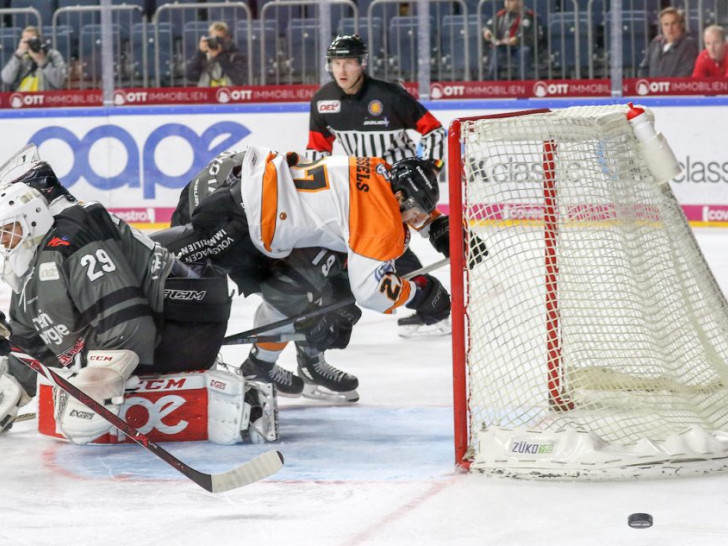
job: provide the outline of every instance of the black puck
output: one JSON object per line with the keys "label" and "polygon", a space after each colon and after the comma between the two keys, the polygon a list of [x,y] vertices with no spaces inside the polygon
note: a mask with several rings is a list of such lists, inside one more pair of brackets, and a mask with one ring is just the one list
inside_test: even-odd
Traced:
{"label": "black puck", "polygon": [[650,514],[644,513],[634,513],[628,516],[628,525],[633,528],[650,528],[653,524],[653,518]]}

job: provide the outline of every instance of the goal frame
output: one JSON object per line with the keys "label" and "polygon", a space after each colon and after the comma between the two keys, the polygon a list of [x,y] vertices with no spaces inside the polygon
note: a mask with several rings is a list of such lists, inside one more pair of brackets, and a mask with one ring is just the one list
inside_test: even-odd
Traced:
{"label": "goal frame", "polygon": [[[488,115],[457,118],[450,123],[448,131],[448,162],[451,280],[451,304],[454,416],[455,464],[467,470],[470,464],[464,457],[468,449],[469,431],[467,389],[465,317],[466,313],[465,298],[467,268],[465,262],[463,219],[461,204],[463,197],[462,189],[464,177],[462,135],[462,123],[475,120],[517,117],[551,112],[551,109],[544,108]],[[558,363],[549,359],[548,369],[549,387],[552,392],[558,391]],[[549,342],[554,348],[558,348],[558,337],[554,331]],[[544,149],[544,162],[548,152]],[[553,179],[550,185],[553,192]],[[553,303],[558,304],[554,298]]]}

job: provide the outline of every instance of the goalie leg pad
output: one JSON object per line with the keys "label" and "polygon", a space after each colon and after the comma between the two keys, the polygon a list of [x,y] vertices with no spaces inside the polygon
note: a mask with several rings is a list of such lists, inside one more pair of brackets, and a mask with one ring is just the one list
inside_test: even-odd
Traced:
{"label": "goalie leg pad", "polygon": [[205,372],[208,395],[208,438],[211,442],[227,445],[235,444],[247,439],[254,443],[261,443],[278,440],[278,421],[277,406],[274,388],[269,384],[262,384],[255,382],[247,382],[243,376],[218,369]]}
{"label": "goalie leg pad", "polygon": [[[87,354],[87,366],[69,378],[70,382],[114,414],[119,415],[120,408],[123,403],[126,381],[139,363],[138,356],[132,350],[93,350]],[[55,418],[63,435],[74,444],[83,445],[91,442],[110,431],[112,427],[109,422],[64,391],[55,388],[54,395]]]}

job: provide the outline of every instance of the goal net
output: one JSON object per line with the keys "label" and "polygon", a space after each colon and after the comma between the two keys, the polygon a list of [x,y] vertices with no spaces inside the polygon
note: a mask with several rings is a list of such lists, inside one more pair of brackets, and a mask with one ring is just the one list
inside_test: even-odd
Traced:
{"label": "goal net", "polygon": [[[456,456],[458,464],[490,473],[531,477],[618,477],[679,474],[728,469],[728,306],[667,183],[671,151],[664,156],[637,140],[626,106],[599,106],[528,112],[454,120],[449,136]],[[487,254],[478,250],[478,238],[485,242]]]}

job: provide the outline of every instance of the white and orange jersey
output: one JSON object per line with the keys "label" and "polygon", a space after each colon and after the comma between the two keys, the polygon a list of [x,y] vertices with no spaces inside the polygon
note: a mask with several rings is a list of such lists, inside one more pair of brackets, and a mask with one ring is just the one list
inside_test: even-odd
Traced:
{"label": "white and orange jersey", "polygon": [[348,269],[351,291],[362,306],[386,313],[408,302],[416,292],[414,284],[395,275],[393,263],[406,249],[407,228],[402,224],[399,206],[389,184],[387,164],[381,159],[331,156],[312,163],[304,162],[289,166],[286,157],[268,149],[251,146],[247,149],[241,172],[240,194],[246,214],[252,241],[261,252],[275,258],[284,258],[295,248],[322,247],[348,254]]}

